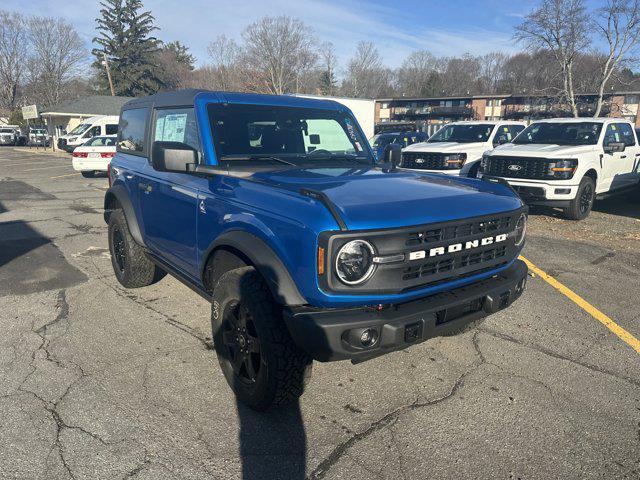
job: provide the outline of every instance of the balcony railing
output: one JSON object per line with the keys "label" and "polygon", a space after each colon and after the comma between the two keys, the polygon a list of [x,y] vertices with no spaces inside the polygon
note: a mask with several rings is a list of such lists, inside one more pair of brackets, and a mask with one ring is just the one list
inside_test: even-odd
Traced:
{"label": "balcony railing", "polygon": [[472,117],[474,113],[472,108],[465,106],[424,106],[426,107],[410,108],[396,108],[394,112],[395,115],[401,115],[411,117],[440,117],[438,116],[447,117]]}

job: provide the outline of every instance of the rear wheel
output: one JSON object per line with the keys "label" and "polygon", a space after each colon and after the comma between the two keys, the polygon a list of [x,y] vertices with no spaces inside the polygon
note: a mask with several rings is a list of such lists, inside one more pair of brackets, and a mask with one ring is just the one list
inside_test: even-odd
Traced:
{"label": "rear wheel", "polygon": [[93,178],[95,174],[95,172],[93,171],[81,171],[82,176],[86,178]]}
{"label": "rear wheel", "polygon": [[165,272],[157,267],[146,255],[143,248],[135,242],[130,233],[123,211],[117,209],[112,211],[109,217],[108,232],[109,248],[115,275],[119,282],[126,288],[136,288],[150,285],[165,277]]}
{"label": "rear wheel", "polygon": [[253,267],[244,267],[229,271],[222,275],[213,290],[211,319],[214,344],[222,371],[229,385],[239,400],[255,410],[264,411],[271,407],[284,405],[296,400],[303,393],[305,382],[310,377],[312,360],[294,343],[282,319],[281,307],[274,301],[268,288],[261,276]]}
{"label": "rear wheel", "polygon": [[582,220],[588,216],[592,208],[595,197],[595,183],[593,179],[589,177],[583,177],[578,188],[575,198],[570,203],[569,207],[565,208],[564,211],[565,218],[572,220]]}

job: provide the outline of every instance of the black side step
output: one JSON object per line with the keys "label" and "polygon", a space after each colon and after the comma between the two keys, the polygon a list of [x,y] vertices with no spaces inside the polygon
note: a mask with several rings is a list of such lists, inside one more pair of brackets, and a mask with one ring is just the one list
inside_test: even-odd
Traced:
{"label": "black side step", "polygon": [[315,190],[303,188],[304,189],[300,189],[300,194],[304,195],[319,201],[327,208],[334,218],[342,231],[348,230],[347,226],[334,203],[333,203],[325,193]]}

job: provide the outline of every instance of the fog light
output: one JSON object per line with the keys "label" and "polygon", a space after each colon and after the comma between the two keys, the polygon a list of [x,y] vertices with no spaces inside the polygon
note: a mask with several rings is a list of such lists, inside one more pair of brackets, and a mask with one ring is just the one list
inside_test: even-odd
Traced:
{"label": "fog light", "polygon": [[360,336],[360,342],[363,347],[369,347],[375,344],[378,338],[378,334],[376,330],[370,328],[363,331]]}

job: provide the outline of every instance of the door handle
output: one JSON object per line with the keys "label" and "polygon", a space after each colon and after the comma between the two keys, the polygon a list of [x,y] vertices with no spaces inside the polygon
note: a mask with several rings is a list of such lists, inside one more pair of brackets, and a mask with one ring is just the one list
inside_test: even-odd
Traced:
{"label": "door handle", "polygon": [[148,193],[152,191],[153,189],[151,185],[143,183],[138,183],[138,188],[141,190],[145,191],[145,193]]}

